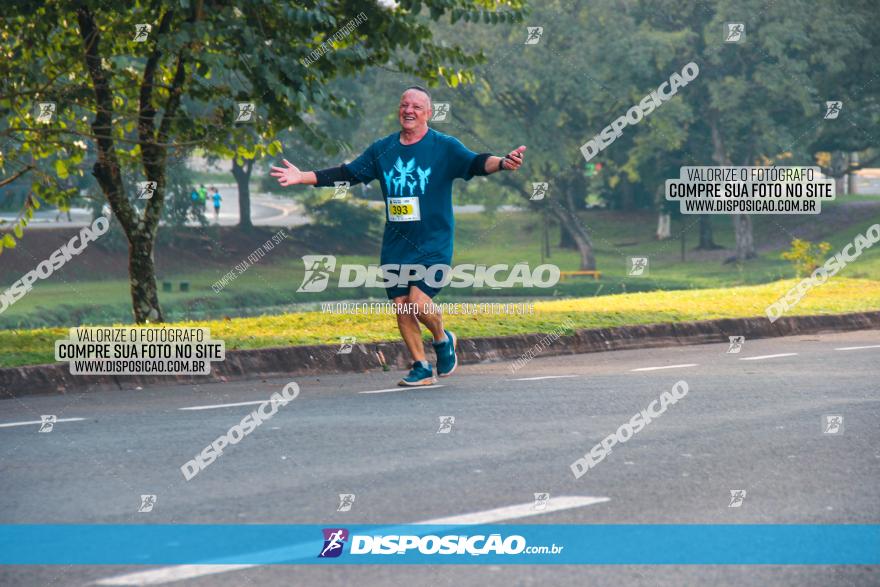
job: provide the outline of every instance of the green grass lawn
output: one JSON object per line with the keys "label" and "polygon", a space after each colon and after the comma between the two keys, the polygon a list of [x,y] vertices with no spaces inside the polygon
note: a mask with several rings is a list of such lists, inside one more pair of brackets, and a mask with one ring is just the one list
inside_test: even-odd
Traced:
{"label": "green grass lawn", "polygon": [[[461,337],[492,336],[555,331],[569,319],[575,329],[727,318],[764,316],[765,308],[796,284],[798,280],[785,280],[762,285],[677,291],[658,291],[536,302],[534,314],[490,315],[446,315],[446,325]],[[310,344],[337,344],[341,336],[354,336],[361,342],[398,340],[399,336],[393,316],[347,315],[316,312],[295,313],[225,320],[179,322],[175,326],[197,326],[210,328],[212,338],[225,340],[227,350]],[[880,310],[880,281],[836,277],[813,289],[786,315],[811,315]],[[66,338],[68,331],[65,327],[28,330],[0,330],[0,368],[53,362],[54,340]]]}
{"label": "green grass lawn", "polygon": [[[729,217],[714,217],[715,239],[728,250],[712,258],[692,250],[697,241],[697,217],[686,217],[673,221],[673,234],[686,230],[686,260],[680,260],[680,240],[657,241],[654,237],[657,216],[650,212],[619,213],[604,211],[588,211],[582,216],[592,235],[601,281],[578,277],[548,289],[475,290],[446,288],[437,301],[498,298],[535,299],[593,296],[639,291],[718,288],[766,283],[795,276],[791,264],[778,256],[783,247],[764,252],[744,265],[721,263],[723,256],[732,254],[733,236]],[[304,272],[301,259],[285,251],[272,252],[216,294],[210,286],[242,259],[228,259],[228,265],[199,267],[184,275],[167,275],[159,268],[159,279],[173,282],[173,293],[159,292],[166,320],[179,320],[276,314],[304,309],[315,309],[320,301],[344,299],[385,299],[382,289],[329,289],[321,294],[296,293]],[[0,329],[79,324],[112,324],[132,321],[128,282],[123,279],[66,279],[55,276],[37,283],[33,290],[0,315]],[[494,214],[460,214],[457,219],[454,263],[483,264],[527,262],[533,267],[541,263],[539,217],[525,212],[508,212]],[[754,216],[756,242],[789,241],[822,221],[822,217],[790,216]],[[855,218],[851,225],[827,228],[830,233],[823,237],[832,244],[832,254],[873,223],[880,222],[880,213]],[[854,278],[880,278],[880,246],[865,251],[858,261],[845,268],[839,276]],[[555,248],[559,235],[557,227],[551,231],[552,256],[544,261],[569,271],[579,268],[577,252]],[[625,274],[629,256],[649,256],[649,275],[635,278]],[[377,264],[378,256],[337,256],[337,263]],[[9,285],[17,276],[0,275],[0,284]],[[190,292],[179,292],[179,281],[190,283]]]}

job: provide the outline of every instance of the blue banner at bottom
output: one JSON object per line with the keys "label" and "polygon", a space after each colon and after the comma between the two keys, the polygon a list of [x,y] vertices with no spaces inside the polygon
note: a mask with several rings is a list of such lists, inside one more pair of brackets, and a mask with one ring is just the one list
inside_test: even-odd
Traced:
{"label": "blue banner at bottom", "polygon": [[0,525],[0,564],[31,565],[304,564],[616,564],[685,565],[710,564],[837,565],[880,565],[880,525],[510,525],[441,526],[413,525],[382,527],[359,525],[334,526],[316,525]]}

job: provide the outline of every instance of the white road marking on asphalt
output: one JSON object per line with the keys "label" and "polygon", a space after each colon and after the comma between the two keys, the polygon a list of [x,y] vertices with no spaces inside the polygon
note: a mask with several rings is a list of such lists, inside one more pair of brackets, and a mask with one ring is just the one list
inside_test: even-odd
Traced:
{"label": "white road marking on asphalt", "polygon": [[650,367],[631,369],[632,372],[636,372],[649,371],[669,369],[677,368],[694,367],[699,365],[697,364],[679,364],[677,365],[671,365],[654,367]]}
{"label": "white road marking on asphalt", "polygon": [[834,350],[841,351],[858,350],[865,349],[880,348],[880,345],[870,345],[866,346],[844,347],[839,348],[835,348]]}
{"label": "white road marking on asphalt", "polygon": [[793,356],[797,355],[799,353],[782,353],[778,354],[768,355],[749,357],[740,358],[740,360],[747,361],[759,360],[775,358]]}
{"label": "white road marking on asphalt", "polygon": [[577,375],[556,375],[554,376],[542,376],[525,378],[511,379],[511,381],[532,381],[550,379],[567,378],[571,378],[580,377]]}
{"label": "white road marking on asphalt", "polygon": [[244,565],[184,565],[172,567],[167,567],[149,571],[132,573],[97,581],[93,584],[100,585],[133,586],[154,585],[175,582],[198,577],[245,569],[260,566],[256,564],[248,564]]}
{"label": "white road marking on asphalt", "polygon": [[[265,559],[265,563],[249,564],[179,565],[121,575],[95,581],[95,585],[131,586],[155,585],[260,566],[266,564],[315,556],[315,547],[321,543],[320,538],[308,543],[287,546],[254,554]],[[551,497],[544,510],[535,510],[532,502],[466,514],[428,520],[414,523],[419,525],[434,526],[465,526],[475,524],[488,524],[587,506],[610,501],[609,497],[573,496]],[[400,527],[379,528],[364,533],[381,534],[400,533]]]}
{"label": "white road marking on asphalt", "polygon": [[[34,425],[41,424],[44,422],[41,420],[35,420],[37,421],[14,422],[10,423],[6,423],[0,424],[0,428],[13,427],[17,426]],[[64,418],[55,420],[55,423],[69,422],[78,421],[82,421],[86,418]]]}
{"label": "white road marking on asphalt", "polygon": [[467,514],[429,520],[415,523],[420,525],[455,526],[461,525],[488,524],[514,519],[544,514],[552,512],[587,506],[610,501],[610,498],[604,497],[576,496],[561,496],[559,497],[551,497],[543,510],[535,510],[533,502],[498,508]]}
{"label": "white road marking on asphalt", "polygon": [[366,394],[383,393],[403,391],[408,389],[419,388],[434,388],[445,387],[445,385],[439,384],[433,384],[435,385],[415,386],[400,386],[393,388],[381,389],[379,390],[361,391],[357,393]]}
{"label": "white road marking on asphalt", "polygon": [[177,408],[180,410],[203,410],[233,407],[262,404],[267,401],[274,403],[283,403],[272,400],[259,400],[257,401],[252,401],[224,404],[208,405]]}

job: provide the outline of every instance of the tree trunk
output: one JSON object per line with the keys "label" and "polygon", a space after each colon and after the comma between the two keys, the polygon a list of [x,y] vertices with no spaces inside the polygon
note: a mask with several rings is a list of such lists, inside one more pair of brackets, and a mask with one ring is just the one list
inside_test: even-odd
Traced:
{"label": "tree trunk", "polygon": [[[736,261],[741,262],[757,256],[755,251],[751,216],[746,214],[733,214],[732,219],[734,225],[736,242]],[[710,117],[711,134],[713,145],[713,159],[718,166],[731,166],[732,163],[726,149],[721,132],[714,116]],[[751,158],[746,157],[746,162]]]}
{"label": "tree trunk", "polygon": [[129,265],[130,285],[134,316],[137,323],[156,322],[163,322],[164,318],[159,303],[153,251],[154,239],[143,235],[135,235],[134,238],[129,238]]}
{"label": "tree trunk", "polygon": [[724,248],[714,242],[712,219],[711,215],[703,214],[699,216],[699,243],[696,249],[699,250],[715,250]]}
{"label": "tree trunk", "polygon": [[757,256],[755,251],[753,239],[752,220],[750,215],[746,214],[738,214],[733,216],[736,240],[736,261],[742,261],[754,258]]}
{"label": "tree trunk", "polygon": [[658,240],[665,240],[671,238],[671,215],[662,209],[658,214],[658,223],[656,235]]}
{"label": "tree trunk", "polygon": [[[572,193],[572,189],[560,189],[553,191],[550,197],[546,198],[541,202],[549,213],[559,222],[561,231],[568,232],[575,244],[580,256],[580,269],[585,270],[596,270],[596,264],[591,239],[587,230],[576,215]],[[522,189],[522,184],[506,173],[497,174],[501,182],[519,193],[528,203],[530,195]],[[546,175],[550,175],[548,171]]]}
{"label": "tree trunk", "polygon": [[238,227],[243,230],[250,230],[253,226],[251,218],[251,210],[249,184],[251,174],[253,169],[254,159],[247,159],[244,166],[240,166],[237,161],[237,157],[232,159],[232,171],[238,187],[239,215],[240,219]]}
{"label": "tree trunk", "polygon": [[565,249],[576,249],[577,247],[575,240],[572,237],[569,231],[564,229],[560,229],[560,235],[558,244],[558,248]]}
{"label": "tree trunk", "polygon": [[592,243],[589,234],[573,210],[566,208],[560,206],[554,202],[550,207],[550,211],[559,222],[561,230],[568,231],[580,255],[580,270],[596,270],[596,264]]}
{"label": "tree trunk", "polygon": [[[91,126],[96,137],[97,157],[93,172],[129,242],[130,287],[134,317],[137,323],[164,321],[158,301],[153,256],[153,244],[164,199],[164,177],[165,151],[150,143],[142,143],[142,159],[145,164],[145,173],[148,180],[157,182],[153,197],[147,203],[142,218],[126,196],[119,160],[115,151],[112,115],[113,111],[112,94],[99,50],[100,32],[89,9],[81,6],[76,12],[84,47],[86,66],[93,83],[96,105],[96,114]],[[154,110],[145,110],[142,105],[141,111],[153,116]],[[146,130],[150,127],[139,127],[139,134]],[[166,18],[160,28],[165,28]]]}
{"label": "tree trunk", "polygon": [[620,210],[629,211],[636,209],[635,203],[634,186],[624,176],[620,182],[619,186],[620,192]]}

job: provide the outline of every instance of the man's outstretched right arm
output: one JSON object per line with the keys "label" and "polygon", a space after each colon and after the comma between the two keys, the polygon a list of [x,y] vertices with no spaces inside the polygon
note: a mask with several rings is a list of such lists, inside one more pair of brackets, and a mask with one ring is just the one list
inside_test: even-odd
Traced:
{"label": "man's outstretched right arm", "polygon": [[294,165],[284,158],[283,162],[284,166],[272,166],[270,175],[277,178],[280,185],[285,187],[298,184],[313,185],[320,187],[333,186],[338,182],[347,182],[351,185],[361,183],[359,179],[349,171],[346,165],[315,171],[301,171]]}

